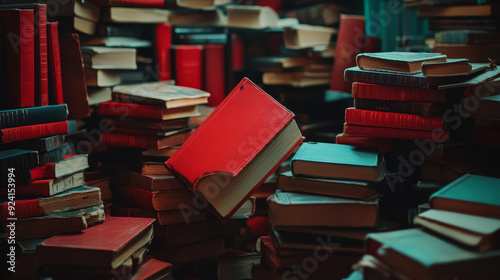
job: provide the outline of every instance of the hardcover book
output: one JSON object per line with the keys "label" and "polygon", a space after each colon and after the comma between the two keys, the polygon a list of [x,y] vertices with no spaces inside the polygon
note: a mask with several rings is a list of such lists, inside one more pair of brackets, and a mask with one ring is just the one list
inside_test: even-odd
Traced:
{"label": "hardcover book", "polygon": [[114,48],[95,46],[82,46],[81,48],[83,60],[85,66],[94,69],[137,69],[136,56],[136,48]]}
{"label": "hardcover book", "polygon": [[432,89],[422,89],[411,87],[395,86],[376,84],[357,82],[352,83],[352,97],[356,99],[372,99],[392,101],[404,101],[425,102],[444,103],[446,100],[446,93],[444,90]]}
{"label": "hardcover book", "polygon": [[454,75],[469,74],[472,69],[472,67],[469,63],[468,59],[448,59],[443,62],[424,62],[421,66],[423,76],[445,76]]}
{"label": "hardcover book", "polygon": [[144,118],[153,119],[161,121],[172,120],[190,117],[199,116],[200,114],[196,106],[190,106],[168,109],[150,105],[144,105],[129,103],[124,103],[108,101],[109,102],[101,102],[99,105],[99,110],[100,114],[105,115],[124,117]]}
{"label": "hardcover book", "polygon": [[445,103],[422,102],[412,101],[393,101],[389,100],[367,99],[354,99],[354,105],[356,109],[367,110],[371,110],[405,114],[409,114],[421,116],[434,116],[438,117],[443,115],[447,104]]}
{"label": "hardcover book", "polygon": [[16,127],[6,128],[0,129],[0,143],[4,144],[17,141],[26,140],[44,137],[51,136],[59,134],[64,134],[68,133],[68,121],[61,121],[59,122],[47,123],[32,125]]}
{"label": "hardcover book", "polygon": [[356,56],[356,64],[360,69],[369,70],[384,70],[397,72],[414,73],[422,70],[422,62],[446,62],[446,55],[438,53],[429,53],[407,52],[382,52],[378,53],[363,53]]}
{"label": "hardcover book", "polygon": [[35,28],[35,106],[45,106],[49,105],[48,78],[48,56],[47,33],[47,6],[44,4],[34,4]]}
{"label": "hardcover book", "polygon": [[185,131],[187,132],[182,132],[169,136],[164,137],[158,136],[136,135],[125,134],[111,133],[102,133],[100,140],[102,144],[114,146],[131,147],[147,149],[163,149],[171,146],[180,145],[184,143],[188,139],[191,134],[191,131]]}
{"label": "hardcover book", "polygon": [[177,45],[173,47],[175,55],[175,79],[178,85],[189,88],[202,89],[203,69],[203,46],[199,45]]}
{"label": "hardcover book", "polygon": [[47,22],[48,49],[49,67],[49,102],[51,105],[64,103],[62,79],[61,68],[61,62],[59,42],[58,22]]}
{"label": "hardcover book", "polygon": [[85,184],[83,172],[78,172],[61,178],[51,179],[46,179],[34,180],[31,184],[22,186],[17,186],[16,191],[16,197],[43,197],[52,196],[61,193],[70,189],[76,188],[81,186]]}
{"label": "hardcover book", "polygon": [[5,128],[25,126],[32,125],[55,122],[58,122],[66,120],[68,112],[67,104],[62,104],[60,105],[54,105],[39,107],[20,108],[18,109],[4,110],[0,111],[0,128]]}
{"label": "hardcover book", "polygon": [[371,137],[375,138],[398,139],[428,139],[437,142],[442,143],[450,141],[450,132],[442,130],[435,130],[431,131],[419,130],[405,129],[385,127],[377,127],[373,126],[357,125],[349,124],[345,123],[343,132],[344,136]]}

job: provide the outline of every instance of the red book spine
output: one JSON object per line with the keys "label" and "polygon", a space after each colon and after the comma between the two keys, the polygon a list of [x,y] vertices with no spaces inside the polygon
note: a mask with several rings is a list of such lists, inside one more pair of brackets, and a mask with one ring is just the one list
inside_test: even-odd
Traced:
{"label": "red book spine", "polygon": [[50,196],[50,185],[52,181],[53,183],[53,179],[46,179],[42,180],[37,180],[33,181],[30,185],[17,186],[16,191],[16,196],[21,197],[39,197]]}
{"label": "red book spine", "polygon": [[438,117],[426,117],[417,115],[369,110],[364,110],[353,108],[347,108],[345,112],[345,122],[348,124],[384,127],[388,127],[404,129],[426,130],[443,129],[445,125],[442,118]]}
{"label": "red book spine", "polygon": [[378,148],[380,153],[384,153],[392,151],[392,140],[388,139],[377,138],[363,137],[358,137],[354,136],[350,137],[339,134],[336,138],[336,144],[342,144],[354,146],[359,147],[363,147]]}
{"label": "red book spine", "polygon": [[55,178],[55,163],[48,163],[48,164],[38,167],[34,168],[30,170],[31,175],[31,179],[34,180],[45,178]]}
{"label": "red book spine", "polygon": [[35,40],[35,66],[36,64],[35,80],[36,84],[35,89],[35,102],[36,106],[45,106],[49,105],[48,80],[48,64],[47,41],[47,18],[46,5],[40,4],[35,4],[35,25],[36,29]]}
{"label": "red book spine", "polygon": [[175,50],[176,56],[175,61],[176,69],[176,75],[177,85],[182,86],[189,87],[197,89],[202,89],[202,46],[194,45],[178,45]]}
{"label": "red book spine", "polygon": [[[15,201],[15,204],[8,202],[1,204],[2,209],[1,210],[2,220],[7,220],[7,218],[15,218],[19,219],[33,217],[40,216],[44,215],[44,211],[42,207],[41,207],[39,203],[39,199],[31,199],[29,200],[21,200]],[[9,210],[9,206],[14,206],[14,210]],[[14,215],[9,215],[12,213]]]}
{"label": "red book spine", "polygon": [[225,52],[224,45],[218,44],[208,44],[204,46],[205,52],[205,59],[204,63],[205,71],[204,70],[205,75],[204,79],[205,83],[205,91],[209,92],[210,96],[208,100],[208,106],[216,106],[220,104],[224,98],[225,94]]}
{"label": "red book spine", "polygon": [[365,22],[364,16],[350,15],[346,15],[342,14],[340,17],[340,22],[335,53],[335,57],[330,88],[331,90],[345,92],[350,92],[351,88],[351,84],[344,80],[344,69],[351,67],[356,66],[356,56],[360,53],[363,46]]}
{"label": "red book spine", "polygon": [[381,50],[381,39],[371,36],[366,36],[365,39],[365,43],[364,47],[363,52],[367,53],[380,52]]}
{"label": "red book spine", "polygon": [[231,34],[231,56],[232,60],[231,63],[232,71],[238,71],[242,70],[244,66],[245,56],[245,47],[243,41],[240,36],[239,34]]}
{"label": "red book spine", "polygon": [[6,10],[1,12],[2,18],[2,25],[4,33],[4,51],[6,67],[6,89],[8,93],[7,102],[7,106],[12,109],[26,107],[35,107],[35,101],[34,90],[35,70],[34,33],[34,15],[33,10]]}
{"label": "red book spine", "polygon": [[127,203],[140,208],[149,210],[156,211],[156,210],[153,204],[154,192],[149,191],[138,188],[127,186],[120,186],[116,188],[117,192],[122,199]]}
{"label": "red book spine", "polygon": [[58,26],[58,22],[48,22],[47,25],[49,62],[50,74],[51,85],[50,104],[63,104],[63,90],[61,70],[61,65],[59,45]]}
{"label": "red book spine", "polygon": [[156,48],[158,64],[159,78],[160,81],[166,81],[171,79],[171,61],[170,57],[171,45],[171,25],[167,23],[163,23],[156,26]]}
{"label": "red book spine", "polygon": [[108,101],[110,102],[102,102],[99,106],[99,110],[100,114],[127,117],[135,117],[146,118],[161,119],[163,111],[163,109],[155,106],[141,105],[129,103],[124,103],[114,102]]}
{"label": "red book spine", "polygon": [[373,99],[395,101],[406,101],[429,102],[444,103],[446,98],[445,91],[436,89],[425,89],[410,87],[394,86],[354,82],[352,85],[352,97],[362,99]]}
{"label": "red book spine", "polygon": [[57,122],[25,126],[9,128],[0,129],[1,137],[1,142],[2,144],[18,141],[24,140],[33,139],[61,134],[66,134],[68,131],[68,124],[66,120],[61,122]]}
{"label": "red book spine", "polygon": [[158,149],[158,136],[151,137],[147,136],[131,135],[122,134],[106,133],[102,133],[101,136],[101,143],[113,146],[117,146],[132,147],[148,149]]}
{"label": "red book spine", "polygon": [[91,2],[95,2],[98,4],[108,6],[126,7],[127,6],[133,7],[150,8],[164,8],[165,6],[165,0],[95,0]]}
{"label": "red book spine", "polygon": [[354,125],[344,124],[344,128],[343,132],[344,136],[349,136],[372,137],[376,138],[399,139],[428,139],[435,142],[444,142],[448,141],[450,136],[449,132],[441,131],[424,131],[404,129],[381,127]]}

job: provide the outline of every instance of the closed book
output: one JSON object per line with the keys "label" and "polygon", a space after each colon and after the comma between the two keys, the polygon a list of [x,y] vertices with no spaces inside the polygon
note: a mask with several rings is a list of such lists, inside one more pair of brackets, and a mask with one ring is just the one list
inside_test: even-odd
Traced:
{"label": "closed book", "polygon": [[374,84],[358,82],[354,82],[352,85],[352,97],[356,99],[372,99],[394,101],[401,101],[424,102],[444,103],[446,100],[446,93],[444,90],[432,89],[422,89],[409,87]]}
{"label": "closed book", "polygon": [[45,178],[61,178],[68,175],[72,174],[85,169],[89,167],[87,154],[82,154],[78,155],[71,155],[67,156],[62,160],[57,162],[51,163],[38,167],[34,168],[30,170],[32,180],[40,179]]}
{"label": "closed book", "polygon": [[162,248],[157,249],[152,252],[157,259],[171,263],[175,266],[191,262],[199,261],[210,258],[224,255],[226,253],[225,246],[225,242],[226,238],[222,237],[221,238],[217,238],[194,243],[168,249]]}
{"label": "closed book", "polygon": [[41,153],[47,152],[59,147],[65,143],[65,135],[56,135],[54,136],[44,137],[36,139],[26,140],[3,145],[2,150],[7,149],[21,149],[25,147],[28,147]]}
{"label": "closed book", "polygon": [[364,240],[354,239],[337,236],[333,237],[326,234],[324,235],[316,233],[297,232],[281,231],[273,230],[273,236],[276,243],[280,250],[303,250],[312,251],[322,244],[317,240],[328,240],[328,238],[334,240],[333,244],[322,248],[324,250],[334,250],[337,252],[360,253],[365,253]]}
{"label": "closed book", "polygon": [[165,137],[154,136],[134,135],[125,134],[105,133],[101,134],[100,140],[102,145],[103,144],[114,146],[131,147],[147,149],[161,149],[166,148],[171,146],[180,145],[184,143],[189,137],[191,135],[191,131],[186,131],[188,132],[183,132],[173,135]]}
{"label": "closed book", "polygon": [[152,238],[152,227],[153,219],[145,218],[113,217],[108,217],[104,223],[89,228],[81,234],[75,235],[58,235],[50,238],[42,242],[37,248],[37,253],[42,264],[83,266],[103,268],[114,268],[118,267],[128,259],[134,252],[148,244]]}
{"label": "closed book", "polygon": [[225,46],[221,44],[207,44],[203,47],[205,52],[204,55],[204,64],[203,62],[204,70],[204,84],[203,89],[210,93],[210,96],[208,100],[208,106],[216,106],[221,103],[225,96],[225,86],[226,82],[225,75],[226,77],[225,68],[225,61],[226,53]]}
{"label": "closed book", "polygon": [[0,129],[1,140],[0,143],[4,144],[17,141],[33,139],[38,138],[60,134],[66,134],[68,131],[68,121],[62,121],[60,122],[56,122],[24,126],[7,128]]}
{"label": "closed book", "polygon": [[[178,176],[192,190],[199,193],[210,202],[220,216],[219,218],[228,219],[241,206],[260,185],[301,142],[302,137],[293,118],[293,114],[245,77],[204,122],[199,127],[181,147],[166,163],[167,167]],[[220,141],[220,135],[224,135],[225,141]],[[229,145],[225,143],[241,143],[237,145]],[[214,196],[212,191],[217,191],[218,195]]]}
{"label": "closed book", "polygon": [[492,119],[492,120],[496,119],[500,119],[500,114],[498,114],[500,107],[500,95],[494,95],[476,99],[478,103],[478,107],[475,108],[475,110],[470,110],[473,108],[467,108],[463,102],[462,105],[461,112],[466,115],[469,114],[470,117],[479,118]]}
{"label": "closed book", "polygon": [[39,124],[54,122],[58,122],[66,120],[68,112],[67,104],[62,104],[60,105],[54,105],[39,107],[20,108],[18,109],[4,110],[0,111],[0,128],[4,128],[25,126]]}
{"label": "closed book", "polygon": [[392,150],[393,140],[389,139],[366,137],[350,136],[346,136],[342,134],[338,134],[335,139],[337,144],[351,145],[352,146],[360,147],[377,148],[379,153],[383,154]]}
{"label": "closed book", "polygon": [[429,131],[419,130],[405,129],[385,127],[380,127],[360,125],[354,125],[345,123],[343,133],[346,136],[372,137],[376,138],[397,139],[428,139],[434,142],[443,143],[449,141],[450,137],[450,131],[437,130]]}
{"label": "closed book", "polygon": [[35,41],[35,106],[45,106],[49,105],[48,79],[48,56],[47,33],[47,6],[43,4],[36,4],[34,7]]}
{"label": "closed book", "polygon": [[155,120],[142,118],[114,118],[110,120],[111,124],[115,125],[116,127],[127,128],[139,128],[152,129],[164,131],[179,129],[189,126],[189,118],[185,118],[162,121],[164,120]]}
{"label": "closed book", "polygon": [[405,114],[409,114],[421,116],[442,116],[444,112],[446,107],[447,107],[445,103],[422,102],[410,101],[395,101],[372,99],[360,99],[358,98],[354,100],[354,105],[356,109],[368,110],[372,110],[397,113]]}
{"label": "closed book", "polygon": [[439,53],[408,52],[380,52],[378,53],[363,53],[356,56],[356,64],[360,69],[371,70],[382,70],[398,72],[414,73],[422,70],[422,62],[446,62],[446,55]]}
{"label": "closed book", "polygon": [[5,10],[1,11],[2,19],[2,24],[5,62],[6,68],[6,91],[8,92],[7,99],[7,107],[12,109],[35,106],[35,75],[34,24],[34,13],[32,9],[12,10]]}
{"label": "closed book", "polygon": [[108,6],[125,7],[129,6],[132,7],[153,8],[166,8],[167,2],[171,2],[172,1],[164,0],[90,0],[94,3],[100,6]]}
{"label": "closed book", "polygon": [[184,189],[183,184],[175,176],[171,175],[145,175],[137,172],[126,170],[121,170],[118,174],[117,183],[125,185],[129,185],[144,189],[150,191],[156,191],[173,190]]}
{"label": "closed book", "polygon": [[205,221],[207,220],[207,211],[190,212],[185,209],[178,209],[162,211],[156,211],[127,206],[117,205],[113,205],[112,212],[113,216],[134,217],[144,217],[156,219],[159,225],[165,226],[166,225],[184,224],[187,222],[193,223]]}
{"label": "closed book", "polygon": [[381,233],[372,233],[367,236],[367,245],[368,253],[373,256],[394,271],[396,271],[404,277],[411,279],[429,279],[429,280],[462,278],[465,279],[497,279],[497,267],[500,260],[500,250],[496,249],[485,252],[477,252],[469,250],[426,232],[420,229],[408,229]]}
{"label": "closed book", "polygon": [[116,48],[96,46],[82,46],[81,48],[83,61],[85,66],[86,67],[94,69],[132,69],[130,70],[137,69],[136,56],[136,48]]}
{"label": "closed book", "polygon": [[229,27],[241,28],[256,29],[261,29],[273,27],[277,27],[279,20],[279,15],[272,8],[268,6],[248,5],[227,5],[227,21],[226,25]]}
{"label": "closed book", "polygon": [[496,178],[471,174],[466,174],[452,182],[437,192],[432,195],[429,201],[431,208],[439,210],[451,211],[460,213],[500,219],[500,203],[497,198],[498,196],[500,179]]}
{"label": "closed book", "polygon": [[424,62],[421,66],[423,76],[443,76],[454,75],[467,74],[472,70],[472,66],[469,63],[468,59],[448,59],[443,62]]}
{"label": "closed book", "polygon": [[121,23],[146,23],[153,24],[164,23],[169,21],[170,11],[162,9],[153,8],[131,7],[118,7],[110,6],[112,7],[107,7],[101,10],[102,14],[101,15],[102,20],[106,22]]}
{"label": "closed book", "polygon": [[102,69],[100,70],[88,68],[84,68],[85,80],[87,86],[104,87],[114,86],[121,83],[120,75],[118,70],[106,70]]}
{"label": "closed book", "polygon": [[158,77],[160,81],[166,81],[172,79],[171,61],[172,29],[171,24],[167,23],[161,23],[156,26],[156,55],[158,66]]}
{"label": "closed book", "polygon": [[24,170],[33,168],[38,166],[39,163],[38,152],[34,150],[16,149],[11,149],[9,150],[0,151],[0,168],[1,172],[5,174],[9,173],[9,169],[20,170]]}
{"label": "closed book", "polygon": [[418,16],[421,17],[431,18],[438,17],[446,18],[449,17],[485,17],[498,15],[499,9],[498,5],[494,3],[485,4],[487,2],[481,2],[484,5],[477,5],[479,2],[474,4],[476,5],[445,5],[443,6],[429,5],[425,5],[419,6],[418,11]]}
{"label": "closed book", "polygon": [[130,103],[123,103],[108,101],[110,102],[101,102],[99,105],[99,110],[100,114],[105,115],[125,117],[129,117],[144,118],[160,120],[170,120],[198,116],[200,115],[196,106],[191,106],[169,109],[161,108],[156,106],[146,105],[142,105]]}
{"label": "closed book", "polygon": [[285,46],[290,49],[303,49],[318,46],[327,46],[330,44],[330,40],[333,34],[337,33],[336,29],[323,26],[318,26],[302,24],[297,26],[289,27],[285,28],[284,32],[284,36]]}
{"label": "closed book", "polygon": [[202,57],[203,47],[196,45],[178,45],[174,47],[175,59],[175,65],[176,75],[175,79],[178,85],[197,89],[202,89]]}
{"label": "closed book", "polygon": [[75,149],[72,142],[65,142],[59,146],[49,151],[45,152],[39,152],[39,165],[42,166],[51,163],[57,162],[63,160],[66,156],[71,155],[76,153]]}
{"label": "closed book", "polygon": [[149,191],[134,186],[120,185],[115,188],[115,193],[121,200],[121,201],[133,206],[148,210],[155,211],[177,210],[179,209],[191,207],[196,199],[189,191],[184,189],[161,191]]}
{"label": "closed book", "polygon": [[313,142],[305,142],[299,149],[292,159],[291,170],[294,176],[302,176],[328,178],[349,179],[369,181],[381,181],[385,175],[385,163],[382,157],[379,156],[377,150],[372,148],[355,147],[347,145]]}
{"label": "closed book", "polygon": [[83,172],[78,172],[61,178],[51,179],[41,179],[32,181],[30,185],[16,186],[16,197],[43,197],[52,196],[61,193],[70,189],[76,188],[81,186],[85,184]]}
{"label": "closed book", "polygon": [[47,25],[48,47],[49,69],[49,104],[62,104],[64,103],[62,79],[61,68],[61,61],[59,43],[58,22],[48,22]]}
{"label": "closed book", "polygon": [[425,117],[412,114],[408,114],[370,110],[365,110],[353,108],[346,108],[345,115],[345,121],[348,125],[352,124],[357,125],[388,127],[392,128],[422,130],[429,131],[436,129],[441,130],[447,128],[442,117]]}
{"label": "closed book", "polygon": [[171,274],[172,268],[172,264],[152,258],[143,263],[137,270],[131,280],[142,280],[163,279],[167,279]]}
{"label": "closed book", "polygon": [[269,218],[272,225],[277,226],[302,226],[345,227],[374,227],[377,221],[378,209],[378,202],[374,201],[370,202],[319,195],[279,191],[268,198],[269,210]]}

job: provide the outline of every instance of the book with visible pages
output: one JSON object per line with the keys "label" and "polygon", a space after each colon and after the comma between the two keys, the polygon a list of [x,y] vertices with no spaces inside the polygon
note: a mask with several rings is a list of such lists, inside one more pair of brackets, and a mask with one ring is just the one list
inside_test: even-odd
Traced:
{"label": "book with visible pages", "polygon": [[148,105],[144,105],[129,103],[124,103],[108,101],[109,102],[101,102],[99,105],[99,110],[100,114],[113,116],[124,117],[144,118],[153,119],[161,121],[172,120],[182,118],[194,117],[200,115],[196,105],[192,106],[182,107],[170,109],[163,108],[156,106]]}
{"label": "book with visible pages", "polygon": [[448,59],[443,62],[424,62],[421,66],[422,74],[427,77],[428,76],[446,76],[453,75],[468,74],[472,70],[472,66],[469,63],[468,59]]}
{"label": "book with visible pages", "polygon": [[193,9],[206,9],[213,8],[216,6],[230,3],[232,1],[228,0],[181,0],[177,0],[177,4],[181,7],[183,7]]}
{"label": "book with visible pages", "polygon": [[500,244],[500,219],[495,219],[471,215],[433,209],[431,209],[422,213],[415,217],[414,223],[422,226],[436,233],[449,238],[459,243],[479,251],[486,251],[496,247]]}
{"label": "book with visible pages", "polygon": [[[292,152],[302,141],[302,136],[293,118],[293,113],[288,110],[249,80],[244,78],[180,148],[166,162],[167,167],[173,172],[193,191],[205,198],[215,210],[216,215],[222,220],[228,219],[250,196]],[[226,141],[220,142],[221,134],[225,137]],[[236,145],[227,145],[227,143],[240,143]],[[213,195],[214,187],[218,195]],[[206,150],[207,145],[212,148]]]}
{"label": "book with visible pages", "polygon": [[85,80],[87,86],[106,87],[113,86],[117,85],[121,83],[120,75],[118,70],[93,69],[89,68],[84,68]]}
{"label": "book with visible pages", "polygon": [[130,85],[123,85],[114,87],[113,92],[113,100],[117,102],[132,103],[162,107],[169,109],[191,106],[202,104],[206,104],[210,94],[204,91],[192,88],[172,85],[170,82],[155,82]]}
{"label": "book with visible pages", "polygon": [[16,197],[24,198],[29,197],[46,197],[61,193],[70,189],[76,188],[85,184],[84,179],[83,172],[78,172],[61,178],[51,179],[41,179],[32,181],[29,185],[16,186]]}
{"label": "book with visible pages", "polygon": [[422,70],[422,62],[446,62],[446,55],[438,53],[429,53],[407,52],[382,52],[378,53],[363,53],[356,56],[356,63],[359,68],[363,70],[382,70],[398,72],[414,73]]}
{"label": "book with visible pages", "polygon": [[166,226],[170,225],[183,224],[187,222],[192,223],[207,221],[208,218],[207,211],[203,211],[191,212],[187,209],[178,209],[162,211],[156,211],[148,210],[140,208],[133,207],[120,205],[112,205],[112,212],[113,216],[134,217],[143,217],[156,219],[159,225]]}
{"label": "book with visible pages", "polygon": [[123,134],[113,133],[102,133],[100,139],[101,143],[104,144],[114,146],[131,147],[147,149],[163,149],[171,146],[180,145],[184,143],[191,135],[191,131],[185,131],[187,132],[182,132],[169,136],[164,137],[160,136],[136,135]]}
{"label": "book with visible pages", "polygon": [[262,7],[255,5],[226,5],[227,11],[227,26],[230,27],[242,28],[257,29],[261,29],[278,26],[279,18],[278,14],[271,8],[267,6]]}
{"label": "book with visible pages", "polygon": [[324,178],[349,179],[371,181],[381,181],[385,175],[385,162],[382,157],[379,157],[377,150],[372,148],[356,147],[348,145],[326,143],[306,142],[299,149],[292,159],[291,169],[294,176],[319,177]]}
{"label": "book with visible pages", "polygon": [[301,49],[308,48],[316,46],[325,46],[329,45],[332,35],[338,31],[336,29],[328,27],[301,24],[293,27],[285,28],[284,33],[285,46],[290,49]]}
{"label": "book with visible pages", "polygon": [[276,226],[312,226],[335,227],[373,227],[376,225],[378,213],[378,201],[363,201],[312,194],[278,191],[268,198],[270,223]]}
{"label": "book with visible pages", "polygon": [[170,276],[172,269],[172,264],[168,263],[152,258],[143,263],[137,270],[131,279],[132,280],[145,280],[164,279],[166,280],[171,279]]}
{"label": "book with visible pages", "polygon": [[392,270],[397,272],[404,277],[408,277],[412,279],[428,279],[432,280],[443,279],[496,279],[498,274],[498,264],[500,260],[500,249],[497,249],[484,252],[476,252],[462,247],[419,229],[408,229],[381,233],[371,233],[367,235],[367,240],[366,244],[368,253],[386,265]]}
{"label": "book with visible pages", "polygon": [[84,65],[89,68],[94,69],[137,69],[136,56],[136,48],[112,48],[96,46],[82,46],[81,48]]}
{"label": "book with visible pages", "polygon": [[170,11],[162,9],[150,8],[124,7],[107,7],[102,10],[102,18],[104,21],[116,23],[164,23],[169,21]]}
{"label": "book with visible pages", "polygon": [[37,252],[41,264],[60,265],[72,265],[80,267],[109,268],[117,268],[127,260],[134,252],[150,243],[152,239],[153,231],[152,227],[153,219],[145,218],[113,217],[108,217],[104,223],[85,229],[82,234],[72,235],[59,235],[49,238],[38,245]]}
{"label": "book with visible pages", "polygon": [[429,203],[433,209],[449,211],[492,218],[496,219],[500,219],[500,202],[498,198],[500,195],[500,178],[496,178],[471,174],[465,174],[435,193],[430,198]]}
{"label": "book with visible pages", "polygon": [[89,167],[87,154],[81,154],[79,155],[72,155],[64,156],[63,160],[57,162],[51,163],[38,167],[34,168],[30,170],[32,180],[44,178],[61,178],[67,175],[69,175],[85,169]]}
{"label": "book with visible pages", "polygon": [[116,181],[120,184],[126,185],[130,185],[150,191],[160,191],[169,190],[184,189],[183,185],[175,176],[171,175],[145,175],[137,172],[126,170],[120,170],[117,175],[118,177]]}
{"label": "book with visible pages", "polygon": [[53,105],[38,107],[33,107],[5,110],[0,111],[0,128],[6,128],[23,126],[55,122],[63,121],[67,119],[68,109],[66,104],[59,105]]}

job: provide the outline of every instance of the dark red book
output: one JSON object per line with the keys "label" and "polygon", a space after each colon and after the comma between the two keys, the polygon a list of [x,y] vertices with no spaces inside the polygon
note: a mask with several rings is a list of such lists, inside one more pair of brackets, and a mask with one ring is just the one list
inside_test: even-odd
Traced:
{"label": "dark red book", "polygon": [[133,276],[131,280],[137,280],[160,279],[164,279],[163,277],[167,278],[170,274],[172,269],[172,264],[168,263],[152,258],[141,265]]}
{"label": "dark red book", "polygon": [[363,110],[350,107],[345,110],[345,122],[349,124],[370,126],[405,129],[433,131],[435,129],[441,130],[445,128],[445,124],[442,117],[432,116],[426,117],[417,115],[389,112],[369,110]]}
{"label": "dark red book", "polygon": [[178,45],[175,49],[176,80],[178,86],[183,86],[198,89],[202,89],[202,55],[203,47],[198,45]]}
{"label": "dark red book", "polygon": [[360,53],[363,46],[365,22],[365,18],[363,16],[355,15],[346,15],[342,14],[340,17],[340,22],[335,53],[335,57],[330,87],[331,90],[345,92],[351,92],[351,84],[347,81],[344,80],[344,69],[351,67],[356,66],[356,56]]}
{"label": "dark red book", "polygon": [[204,46],[205,52],[204,61],[204,65],[205,69],[204,73],[204,90],[210,93],[210,96],[208,100],[208,106],[216,106],[221,103],[225,96],[225,50],[224,45],[220,44],[208,44]]}
{"label": "dark red book", "polygon": [[348,136],[371,137],[376,138],[399,139],[428,139],[434,142],[441,143],[449,141],[450,135],[448,131],[437,130],[433,131],[428,131],[404,129],[371,126],[355,125],[344,124],[343,136]]}
{"label": "dark red book", "polygon": [[29,170],[30,174],[30,179],[35,180],[45,178],[53,179],[56,178],[60,178],[74,173],[80,171],[89,167],[88,160],[88,155],[84,154],[79,155],[68,155],[63,157],[63,160],[56,162],[52,162]]}
{"label": "dark red book", "polygon": [[170,57],[171,53],[171,25],[167,23],[161,23],[156,26],[156,48],[158,68],[158,73],[159,71],[158,77],[160,81],[165,81],[170,80],[172,75],[171,70],[171,61]]}
{"label": "dark red book", "polygon": [[189,117],[198,116],[199,114],[197,110],[196,106],[190,106],[178,108],[168,109],[155,106],[143,105],[130,103],[126,103],[114,102],[111,101],[107,102],[101,102],[99,105],[99,110],[100,114],[105,115],[128,117],[133,117],[153,119],[162,120],[169,120]]}
{"label": "dark red book", "polygon": [[446,101],[446,95],[444,90],[432,89],[426,89],[411,87],[396,86],[373,84],[368,83],[354,82],[352,85],[352,97],[362,99],[373,99],[395,101],[409,101],[442,103]]}
{"label": "dark red book", "polygon": [[35,107],[35,76],[34,25],[34,10],[24,9],[22,10],[7,10],[1,11],[1,17],[4,40],[4,52],[6,68],[7,107],[12,109],[26,107]]}
{"label": "dark red book", "polygon": [[63,98],[63,90],[61,68],[61,64],[59,43],[58,26],[58,22],[47,22],[48,47],[49,69],[49,87],[50,91],[49,96],[49,102],[51,105],[64,103]]}
{"label": "dark red book", "polygon": [[381,46],[382,44],[381,39],[371,36],[366,36],[365,38],[364,47],[362,52],[365,53],[381,52]]}
{"label": "dark red book", "polygon": [[61,178],[53,179],[44,179],[36,180],[32,181],[29,185],[21,185],[16,187],[16,197],[46,197],[55,195],[71,189],[79,187],[85,184],[83,172],[78,172]]}
{"label": "dark red book", "polygon": [[392,145],[393,143],[391,139],[375,138],[369,137],[347,136],[342,134],[338,134],[336,138],[336,144],[341,144],[354,146],[359,147],[364,147],[377,148],[381,154],[392,151]]}
{"label": "dark red book", "polygon": [[131,186],[121,185],[115,188],[115,193],[121,200],[121,201],[133,206],[148,210],[157,211],[176,210],[184,208],[193,207],[194,201],[197,201],[191,192],[185,189],[162,191],[150,191]]}
{"label": "dark red book", "polygon": [[[219,218],[223,221],[231,216],[302,141],[302,136],[293,118],[294,114],[283,106],[246,78],[244,78],[180,148],[166,163],[167,167],[178,176],[192,190],[201,194],[214,208]],[[227,143],[240,143],[236,145],[227,145]]]}
{"label": "dark red book", "polygon": [[231,66],[232,71],[238,71],[242,70],[245,64],[245,47],[242,39],[240,34],[236,34],[234,33],[232,34],[231,35]]}
{"label": "dark red book", "polygon": [[134,135],[125,134],[105,133],[101,134],[101,144],[104,144],[112,146],[133,147],[137,148],[150,149],[161,149],[166,148],[171,146],[180,145],[184,143],[192,133],[189,130],[188,132],[182,132],[171,136],[163,137],[154,136]]}
{"label": "dark red book", "polygon": [[1,138],[0,143],[3,144],[24,140],[32,139],[55,135],[60,134],[66,134],[68,131],[68,121],[62,121],[60,122],[47,123],[41,124],[24,126],[7,128],[0,129],[0,134]]}
{"label": "dark red book", "polygon": [[393,101],[389,100],[369,99],[363,99],[355,98],[354,101],[354,107],[358,109],[390,112],[408,114],[418,115],[423,116],[443,116],[444,111],[451,106],[444,103],[425,102],[411,101]]}
{"label": "dark red book", "polygon": [[92,0],[90,1],[101,6],[107,6],[126,7],[130,7],[151,8],[167,8],[166,6],[166,2],[170,2],[172,1],[162,0]]}
{"label": "dark red book", "polygon": [[49,105],[48,78],[48,63],[47,40],[47,10],[45,4],[34,4],[35,44],[35,106],[45,106]]}

